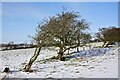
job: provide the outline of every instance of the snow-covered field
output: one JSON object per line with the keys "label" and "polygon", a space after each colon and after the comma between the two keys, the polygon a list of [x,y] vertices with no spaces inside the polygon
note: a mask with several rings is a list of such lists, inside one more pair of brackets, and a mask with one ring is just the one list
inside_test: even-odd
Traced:
{"label": "snow-covered field", "polygon": [[[80,52],[71,54],[70,56],[66,55],[68,57],[66,61],[52,60],[44,60],[51,57],[55,55],[56,55],[57,51],[54,49],[44,49],[41,51],[39,56],[32,66],[32,69],[35,71],[31,73],[27,72],[23,72],[19,70],[24,67],[26,61],[26,63],[27,63],[29,59],[30,59],[34,52],[34,48],[28,49],[13,50],[3,51],[0,52],[0,78],[6,77],[13,78],[118,78],[118,51],[120,48],[120,47],[114,47],[110,48],[93,48],[90,50],[88,49],[83,51],[82,49]],[[11,73],[7,74],[2,72],[5,67],[9,67],[11,71]]]}

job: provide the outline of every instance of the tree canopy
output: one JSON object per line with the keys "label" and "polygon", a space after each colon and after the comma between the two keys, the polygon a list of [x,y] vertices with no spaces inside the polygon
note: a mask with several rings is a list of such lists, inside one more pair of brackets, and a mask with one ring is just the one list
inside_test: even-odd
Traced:
{"label": "tree canopy", "polygon": [[55,16],[50,17],[46,20],[45,20],[41,23],[39,24],[37,29],[37,33],[34,38],[38,44],[39,41],[40,45],[45,46],[52,45],[56,46],[60,48],[60,53],[64,54],[62,53],[67,50],[67,48],[66,46],[70,46],[70,47],[74,45],[76,47],[80,45],[80,42],[84,42],[88,40],[90,38],[90,34],[86,33],[85,30],[88,29],[89,29],[89,24],[86,20],[81,18],[78,12],[70,11],[64,11],[60,13]]}
{"label": "tree canopy", "polygon": [[32,37],[35,41],[37,45],[37,49],[36,47],[34,54],[27,65],[25,66],[24,71],[30,71],[31,66],[32,64],[36,59],[37,58],[42,47],[47,46],[47,47],[50,46],[55,46],[59,47],[58,56],[56,58],[61,60],[65,60],[64,59],[63,55],[65,51],[70,49],[71,48],[75,48],[79,46],[81,44],[79,43],[84,43],[88,42],[90,38],[90,34],[86,33],[85,30],[88,29],[89,29],[89,25],[87,21],[84,19],[80,18],[80,16],[78,12],[70,11],[62,11],[62,12],[56,15],[57,16],[52,16],[42,22],[38,24],[38,26],[36,30],[36,35]]}
{"label": "tree canopy", "polygon": [[38,25],[36,37],[35,35],[34,39],[38,42],[40,42],[45,45],[49,45],[53,44],[56,45],[54,44],[61,45],[59,44],[64,43],[64,45],[72,45],[76,43],[78,39],[83,39],[83,35],[87,35],[84,31],[89,28],[89,26],[88,22],[85,21],[85,19],[80,19],[80,17],[78,13],[73,11],[71,12],[68,11],[68,12],[63,11],[62,13],[55,15],[57,16],[48,17],[50,18],[46,20]]}
{"label": "tree canopy", "polygon": [[120,40],[120,35],[119,37],[120,32],[120,28],[117,28],[113,26],[111,26],[107,28],[100,28],[98,33],[96,33],[96,35],[101,41],[106,42],[107,42],[108,40],[109,44],[113,42],[119,42]]}

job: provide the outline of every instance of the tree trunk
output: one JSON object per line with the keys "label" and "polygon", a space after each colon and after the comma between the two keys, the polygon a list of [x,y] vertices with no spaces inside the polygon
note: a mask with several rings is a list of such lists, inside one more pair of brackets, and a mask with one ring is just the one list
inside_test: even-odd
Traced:
{"label": "tree trunk", "polygon": [[106,43],[106,41],[102,41],[104,42],[102,46],[103,48]]}
{"label": "tree trunk", "polygon": [[107,47],[108,46],[110,42],[108,41],[104,41],[104,45],[103,43],[102,47]]}
{"label": "tree trunk", "polygon": [[63,56],[63,47],[60,47],[60,49],[58,53],[58,56],[57,56],[59,60],[62,60]]}
{"label": "tree trunk", "polygon": [[77,52],[79,52],[79,47],[77,47]]}
{"label": "tree trunk", "polygon": [[31,67],[33,63],[37,58],[40,52],[41,48],[42,47],[37,47],[35,50],[34,54],[31,58],[28,64],[25,66],[24,71],[27,72],[31,72],[31,70],[32,72]]}
{"label": "tree trunk", "polygon": [[69,53],[69,48],[68,51],[68,56],[70,52]]}
{"label": "tree trunk", "polygon": [[57,56],[59,60],[63,61],[63,57],[64,49],[64,42],[61,42],[61,44],[58,54],[58,56]]}
{"label": "tree trunk", "polygon": [[[78,31],[77,43],[78,41],[77,46],[77,52],[79,52],[80,40],[80,33]],[[77,30],[80,31],[80,30],[81,29]]]}
{"label": "tree trunk", "polygon": [[108,45],[112,43],[111,41],[107,41],[104,45],[103,47],[108,47]]}

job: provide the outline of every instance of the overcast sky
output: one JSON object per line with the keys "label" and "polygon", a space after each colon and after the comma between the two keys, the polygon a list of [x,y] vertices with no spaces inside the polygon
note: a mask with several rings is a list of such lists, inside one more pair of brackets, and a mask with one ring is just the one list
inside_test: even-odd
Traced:
{"label": "overcast sky", "polygon": [[89,32],[93,34],[94,33],[100,28],[105,27],[114,26],[118,26],[118,3],[116,2],[68,2],[70,3],[66,2],[67,3],[63,2],[13,2],[15,3],[9,2],[3,2],[2,5],[2,41],[3,43],[13,41],[16,43],[27,42],[31,41],[29,40],[31,39],[27,36],[29,35],[33,35],[35,34],[35,30],[37,26],[37,23],[50,16],[56,15],[57,13],[61,12],[63,7],[66,7],[68,11],[73,11],[79,12],[82,17],[83,18],[87,21],[91,23]]}

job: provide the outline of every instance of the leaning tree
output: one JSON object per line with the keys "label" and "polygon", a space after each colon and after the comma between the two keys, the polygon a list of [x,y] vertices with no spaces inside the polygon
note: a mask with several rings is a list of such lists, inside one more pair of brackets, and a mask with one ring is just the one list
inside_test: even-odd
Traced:
{"label": "leaning tree", "polygon": [[100,28],[98,33],[96,33],[96,35],[98,38],[99,39],[104,42],[103,46],[101,47],[106,47],[110,44],[114,42],[120,42],[120,35],[119,37],[120,32],[120,28],[117,28],[113,26],[111,26],[107,28]]}
{"label": "leaning tree", "polygon": [[33,62],[35,61],[39,54],[42,47],[47,46],[54,46],[59,47],[58,56],[54,57],[61,60],[63,60],[63,56],[65,52],[66,51],[72,48],[75,48],[79,46],[80,45],[80,41],[84,40],[84,41],[86,40],[86,36],[84,35],[86,35],[85,30],[89,28],[88,22],[85,21],[85,19],[81,19],[79,15],[79,13],[72,11],[64,11],[60,13],[55,16],[49,17],[46,21],[45,19],[42,23],[38,24],[37,32],[35,36],[33,38],[35,41],[37,45],[33,56],[25,67],[24,70],[25,71],[30,71],[30,69],[32,65]]}

